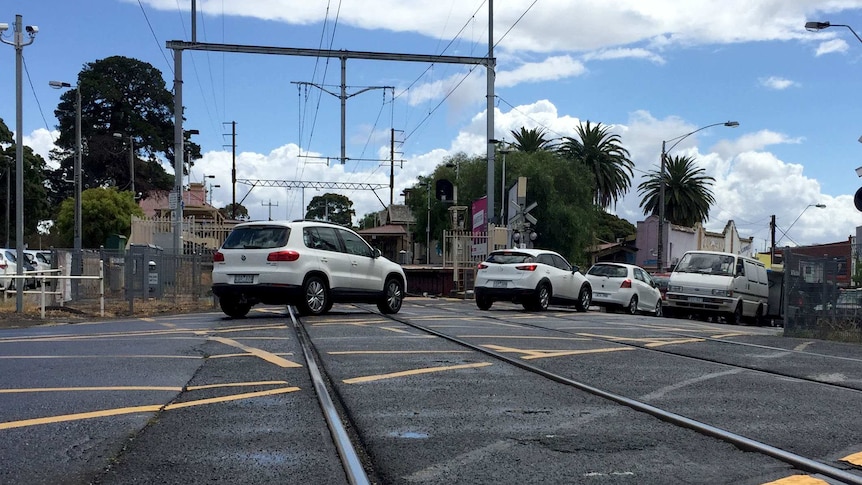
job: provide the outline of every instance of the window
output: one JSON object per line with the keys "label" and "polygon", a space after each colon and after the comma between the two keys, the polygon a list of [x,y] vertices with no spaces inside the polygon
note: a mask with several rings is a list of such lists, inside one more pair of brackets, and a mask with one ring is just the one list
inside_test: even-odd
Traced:
{"label": "window", "polygon": [[223,245],[224,249],[269,249],[286,246],[290,232],[289,228],[281,226],[254,226],[250,227],[238,228],[231,232]]}
{"label": "window", "polygon": [[567,271],[572,271],[572,267],[565,259],[560,256],[556,255],[552,255],[555,266],[560,269]]}
{"label": "window", "polygon": [[326,227],[306,227],[304,230],[304,239],[307,246],[316,249],[331,251],[341,251],[341,245],[336,232],[334,228]]}
{"label": "window", "polygon": [[343,230],[338,230],[344,243],[347,253],[350,254],[367,257],[372,257],[373,250],[370,247],[361,237],[351,231]]}

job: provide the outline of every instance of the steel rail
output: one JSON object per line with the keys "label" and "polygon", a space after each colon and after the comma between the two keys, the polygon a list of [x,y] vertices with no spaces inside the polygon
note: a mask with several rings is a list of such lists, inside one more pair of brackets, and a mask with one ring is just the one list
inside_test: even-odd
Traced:
{"label": "steel rail", "polygon": [[328,392],[313,351],[310,339],[295,317],[293,306],[288,306],[290,318],[295,330],[304,355],[313,384],[323,413],[349,482],[354,485],[369,485],[370,483],[360,460],[341,421],[332,399]]}
{"label": "steel rail", "polygon": [[665,422],[688,429],[730,443],[744,450],[760,453],[777,459],[804,471],[816,473],[853,485],[862,485],[862,476],[854,474],[833,466],[736,434],[648,404],[597,388],[581,382],[553,373],[511,357],[496,352],[393,315],[388,315],[371,310],[371,312],[471,349],[559,383],[564,384],[633,409],[653,416]]}

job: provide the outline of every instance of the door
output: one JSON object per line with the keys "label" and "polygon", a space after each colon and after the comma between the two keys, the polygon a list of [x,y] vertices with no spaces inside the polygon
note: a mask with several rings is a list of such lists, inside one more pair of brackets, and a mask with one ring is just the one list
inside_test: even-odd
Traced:
{"label": "door", "polygon": [[640,268],[633,268],[634,272],[635,280],[633,284],[636,285],[636,289],[638,297],[639,309],[642,311],[652,312],[655,308],[657,301],[660,297],[660,294],[657,290],[648,274]]}
{"label": "door", "polygon": [[350,260],[344,252],[339,238],[335,228],[329,227],[305,227],[304,232],[310,238],[311,246],[316,251],[319,263],[329,276],[330,288],[334,290],[353,287],[351,267]]}
{"label": "door", "polygon": [[373,249],[361,237],[352,231],[344,230],[338,230],[339,234],[344,244],[346,256],[350,263],[350,268],[353,288],[363,291],[381,291],[383,288],[383,279],[385,276],[377,263]]}

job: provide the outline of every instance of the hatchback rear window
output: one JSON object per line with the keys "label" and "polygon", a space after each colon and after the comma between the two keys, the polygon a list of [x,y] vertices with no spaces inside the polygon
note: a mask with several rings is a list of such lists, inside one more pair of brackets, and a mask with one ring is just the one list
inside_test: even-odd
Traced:
{"label": "hatchback rear window", "polygon": [[533,256],[524,253],[516,252],[499,252],[490,254],[486,262],[501,264],[510,264],[529,263],[534,262]]}
{"label": "hatchback rear window", "polygon": [[234,229],[226,239],[222,247],[224,249],[270,249],[286,246],[290,232],[289,227],[277,226],[249,226]]}
{"label": "hatchback rear window", "polygon": [[619,266],[615,265],[595,265],[589,269],[588,274],[596,276],[600,276],[624,278],[627,277],[628,272],[626,267]]}

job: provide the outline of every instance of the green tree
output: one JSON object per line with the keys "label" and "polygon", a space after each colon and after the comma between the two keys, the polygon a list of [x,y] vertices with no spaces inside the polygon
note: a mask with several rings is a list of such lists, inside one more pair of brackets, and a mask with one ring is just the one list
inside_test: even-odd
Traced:
{"label": "green tree", "polygon": [[600,211],[598,215],[596,237],[599,241],[614,242],[620,239],[625,239],[636,235],[636,227],[628,221],[605,211]]}
{"label": "green tree", "polygon": [[238,220],[242,220],[246,221],[250,219],[247,208],[241,204],[237,202],[235,210],[232,209],[233,205],[232,203],[224,207],[218,209],[220,214],[226,219],[231,220],[235,219]]}
{"label": "green tree", "polygon": [[[23,199],[23,236],[26,241],[32,241],[36,235],[39,222],[51,218],[51,207],[42,175],[46,168],[46,162],[41,156],[33,152],[32,148],[24,146],[23,151],[24,184]],[[8,204],[10,218],[8,222],[9,234],[6,234],[7,223],[0,226],[0,241],[5,242],[8,236],[11,246],[17,238],[16,233],[17,195],[15,190],[17,177],[16,146],[13,142],[11,134],[2,119],[0,119],[0,144],[12,143],[4,148],[0,147],[0,171],[2,175],[0,182],[0,215],[4,220]],[[10,189],[7,193],[7,184]]]}
{"label": "green tree", "polygon": [[[58,148],[51,156],[60,166],[49,179],[57,192],[56,199],[61,200],[72,195],[73,186],[59,181],[73,179],[76,115],[76,91],[81,90],[82,187],[115,186],[128,189],[132,178],[129,167],[128,140],[131,135],[134,147],[136,191],[146,194],[155,189],[171,190],[174,177],[164,170],[162,162],[173,165],[174,149],[173,96],[166,86],[162,73],[149,63],[121,56],[113,56],[87,64],[78,75],[76,88],[65,91],[55,112],[60,133],[57,143]],[[184,164],[200,157],[200,147],[189,140],[185,144],[187,151]]]}
{"label": "green tree", "polygon": [[529,152],[535,152],[547,149],[550,144],[550,140],[546,139],[544,129],[535,128],[527,130],[525,127],[521,127],[519,132],[514,130],[510,131],[516,142],[512,144],[518,151]]}
{"label": "green tree", "polygon": [[310,202],[307,207],[305,218],[310,219],[323,220],[350,227],[352,224],[352,219],[356,211],[352,208],[353,202],[343,195],[332,193],[327,193],[321,196],[315,196]]}
{"label": "green tree", "polygon": [[[84,190],[81,197],[82,245],[86,248],[97,248],[105,243],[108,237],[113,234],[130,235],[132,215],[143,216],[143,211],[135,202],[131,191],[120,192],[114,187],[109,188],[95,188]],[[63,201],[60,206],[56,221],[56,230],[60,242],[68,247],[73,246],[74,232],[74,198],[70,198]]]}
{"label": "green tree", "polygon": [[[715,201],[714,196],[710,188],[716,179],[705,174],[705,169],[696,167],[694,158],[686,156],[675,156],[667,159],[665,174],[665,219],[674,224],[690,227],[699,222],[704,222],[708,217],[710,207]],[[654,214],[658,216],[660,204],[660,189],[661,175],[659,170],[652,170],[638,187],[638,191],[641,198],[640,206],[645,215]]]}
{"label": "green tree", "polygon": [[375,213],[369,213],[362,217],[359,223],[359,229],[365,229],[372,228],[376,226],[377,214]]}
{"label": "green tree", "polygon": [[621,144],[620,136],[610,132],[610,127],[598,123],[593,125],[588,121],[580,124],[577,129],[578,138],[565,137],[557,149],[559,154],[566,159],[583,163],[592,173],[592,177],[595,189],[594,196],[594,203],[603,208],[607,208],[616,203],[628,190],[631,184],[633,162],[629,158],[629,152]]}

